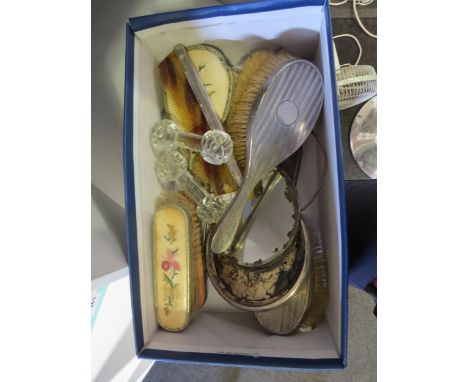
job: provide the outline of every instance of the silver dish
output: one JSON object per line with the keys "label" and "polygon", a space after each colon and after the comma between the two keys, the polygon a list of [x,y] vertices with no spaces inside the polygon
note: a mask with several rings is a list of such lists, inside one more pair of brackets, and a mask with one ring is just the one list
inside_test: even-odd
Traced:
{"label": "silver dish", "polygon": [[372,179],[377,179],[377,96],[375,96],[362,107],[355,118],[350,131],[350,146],[352,154],[356,162],[363,172]]}

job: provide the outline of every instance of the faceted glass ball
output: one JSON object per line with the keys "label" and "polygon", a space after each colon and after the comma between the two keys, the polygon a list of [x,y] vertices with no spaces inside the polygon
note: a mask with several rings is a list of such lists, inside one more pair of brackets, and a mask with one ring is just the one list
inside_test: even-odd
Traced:
{"label": "faceted glass ball", "polygon": [[218,165],[225,163],[229,160],[232,155],[233,149],[233,145],[230,135],[222,131],[216,131],[213,130],[206,132],[203,136],[201,144],[201,154],[204,160],[209,163],[213,164]]}
{"label": "faceted glass ball", "polygon": [[227,205],[226,201],[220,196],[210,195],[206,197],[197,205],[196,212],[200,220],[208,224],[214,224],[218,222],[222,215]]}
{"label": "faceted glass ball", "polygon": [[171,120],[163,119],[154,126],[151,132],[150,138],[151,146],[156,156],[163,151],[173,150],[177,147],[175,138],[177,129],[177,124]]}
{"label": "faceted glass ball", "polygon": [[173,150],[158,156],[155,166],[155,171],[158,178],[163,181],[174,181],[184,174],[187,169],[187,161],[185,157],[177,150]]}

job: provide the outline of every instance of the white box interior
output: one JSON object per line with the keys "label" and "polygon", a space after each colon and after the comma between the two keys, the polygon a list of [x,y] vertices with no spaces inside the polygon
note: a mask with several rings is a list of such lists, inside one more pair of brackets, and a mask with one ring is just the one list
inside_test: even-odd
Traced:
{"label": "white box interior", "polygon": [[[322,6],[309,6],[284,10],[241,15],[225,16],[168,24],[137,32],[135,40],[134,117],[133,125],[134,137],[134,163],[138,250],[143,332],[145,347],[153,349],[217,353],[244,354],[259,356],[307,358],[338,358],[341,353],[341,230],[339,216],[338,185],[332,90],[328,60],[323,64],[322,59],[333,53],[328,51],[324,11]],[[310,229],[320,227],[324,249],[327,255],[329,272],[329,302],[326,318],[314,331],[288,336],[271,335],[262,330],[251,313],[242,312],[227,304],[217,293],[208,280],[208,300],[202,311],[185,331],[178,333],[170,333],[158,329],[154,313],[152,269],[152,224],[155,197],[161,192],[154,173],[154,157],[149,144],[149,132],[156,122],[160,120],[163,103],[158,77],[154,75],[154,70],[178,42],[188,45],[208,42],[221,48],[234,65],[246,51],[267,44],[269,40],[300,57],[310,59],[323,74],[325,93],[323,111],[315,130],[324,142],[328,155],[328,177],[318,200],[302,215]],[[315,191],[321,168],[321,159],[316,150],[316,144],[311,136],[304,146],[304,152],[298,188],[302,202],[307,201]]]}

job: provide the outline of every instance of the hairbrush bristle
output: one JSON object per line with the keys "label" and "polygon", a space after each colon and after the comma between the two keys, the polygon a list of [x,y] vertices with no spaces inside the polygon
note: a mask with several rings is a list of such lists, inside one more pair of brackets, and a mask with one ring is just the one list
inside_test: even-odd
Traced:
{"label": "hairbrush bristle", "polygon": [[234,154],[237,161],[242,170],[245,168],[246,152],[246,134],[252,108],[262,88],[271,75],[285,63],[295,57],[284,51],[277,52],[261,50],[254,52],[245,58],[242,63],[242,69],[238,75],[231,105],[231,110],[226,123],[226,130],[231,136],[234,147]]}
{"label": "hairbrush bristle", "polygon": [[[167,114],[170,119],[177,123],[182,130],[202,135],[209,129],[200,107],[185,75],[182,65],[174,52],[171,52],[159,65],[159,73],[164,90],[165,108]],[[237,186],[226,165],[217,166],[204,161],[200,155],[193,155],[187,150],[180,150],[187,158],[189,165],[189,170],[194,176],[206,189],[210,193],[217,195],[236,191]]]}
{"label": "hairbrush bristle", "polygon": [[312,304],[301,325],[301,331],[307,331],[315,328],[320,320],[324,317],[326,308],[328,303],[328,268],[325,254],[323,253],[321,241],[317,236],[312,242],[313,249],[312,252],[312,267],[313,275]]}
{"label": "hairbrush bristle", "polygon": [[179,192],[180,196],[189,210],[192,221],[193,245],[195,262],[197,274],[197,284],[198,292],[196,295],[196,305],[199,310],[205,303],[207,294],[206,287],[206,281],[203,250],[202,241],[202,232],[201,223],[196,212],[196,204],[189,195],[183,192]]}

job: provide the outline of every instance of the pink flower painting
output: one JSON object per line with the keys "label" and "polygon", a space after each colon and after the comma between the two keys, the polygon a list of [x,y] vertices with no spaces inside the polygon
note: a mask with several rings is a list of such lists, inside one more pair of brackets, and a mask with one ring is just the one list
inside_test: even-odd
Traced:
{"label": "pink flower painting", "polygon": [[166,255],[163,260],[161,264],[162,269],[166,272],[173,268],[175,272],[175,270],[179,271],[181,269],[180,264],[174,259],[176,252],[169,249],[166,250]]}
{"label": "pink flower painting", "polygon": [[[164,297],[164,311],[167,317],[170,314],[171,308],[177,305],[177,296],[178,284],[176,280],[179,273],[175,272],[181,270],[181,266],[175,258],[179,248],[171,249],[166,247],[166,253],[161,262],[162,273],[163,279],[162,279],[166,286],[164,289],[165,296]],[[174,226],[170,224],[167,224],[168,228],[168,232],[163,237],[167,244],[167,246],[173,247],[176,240],[176,230]],[[172,275],[168,274],[172,267]]]}

